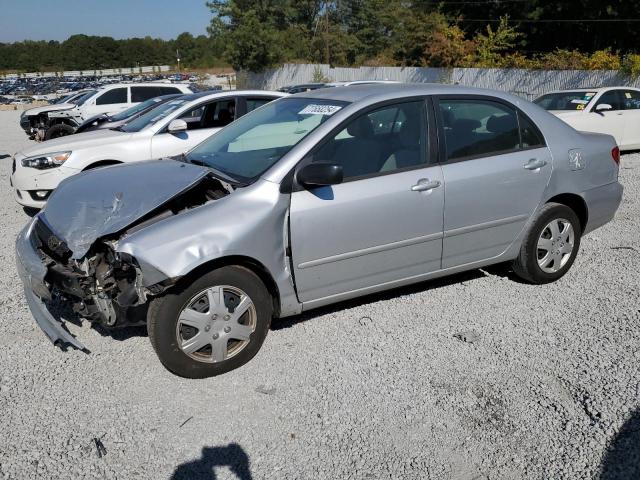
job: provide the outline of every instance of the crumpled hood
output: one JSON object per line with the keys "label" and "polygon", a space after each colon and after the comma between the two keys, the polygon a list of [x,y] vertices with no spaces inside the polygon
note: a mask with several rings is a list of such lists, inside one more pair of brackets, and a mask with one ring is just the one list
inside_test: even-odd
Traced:
{"label": "crumpled hood", "polygon": [[72,258],[79,259],[85,255],[96,240],[104,236],[117,233],[181,193],[195,185],[209,173],[207,168],[167,159],[119,165],[92,170],[70,177],[61,183],[48,200],[40,217],[58,238],[65,242],[72,253]]}
{"label": "crumpled hood", "polygon": [[19,154],[25,157],[30,157],[63,151],[76,151],[87,148],[98,147],[104,146],[112,143],[116,143],[124,141],[130,137],[132,133],[103,129],[104,130],[86,132],[74,135],[60,137],[36,144],[21,151]]}
{"label": "crumpled hood", "polygon": [[45,112],[60,111],[73,109],[77,105],[69,103],[64,103],[62,104],[54,104],[37,107],[32,108],[24,111],[23,116],[35,116]]}

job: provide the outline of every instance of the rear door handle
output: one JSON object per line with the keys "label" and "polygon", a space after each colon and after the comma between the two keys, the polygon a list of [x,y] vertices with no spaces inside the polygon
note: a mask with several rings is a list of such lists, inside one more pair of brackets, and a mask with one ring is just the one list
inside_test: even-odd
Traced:
{"label": "rear door handle", "polygon": [[431,181],[423,178],[419,180],[417,184],[411,187],[411,191],[420,192],[431,190],[440,186],[442,182],[435,180]]}
{"label": "rear door handle", "polygon": [[531,159],[529,162],[524,165],[524,168],[528,170],[536,170],[546,166],[547,162],[543,160],[535,159]]}

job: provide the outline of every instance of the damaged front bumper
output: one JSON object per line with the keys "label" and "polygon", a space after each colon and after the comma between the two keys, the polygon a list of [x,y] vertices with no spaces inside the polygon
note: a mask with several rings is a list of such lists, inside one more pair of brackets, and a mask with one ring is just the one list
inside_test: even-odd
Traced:
{"label": "damaged front bumper", "polygon": [[57,321],[48,309],[45,301],[51,299],[51,293],[44,280],[47,273],[47,269],[34,246],[32,236],[37,216],[19,234],[16,244],[16,262],[19,275],[24,287],[25,295],[30,310],[38,325],[51,341],[55,345],[62,347],[69,345],[80,350],[86,350],[84,346],[64,328],[61,322]]}

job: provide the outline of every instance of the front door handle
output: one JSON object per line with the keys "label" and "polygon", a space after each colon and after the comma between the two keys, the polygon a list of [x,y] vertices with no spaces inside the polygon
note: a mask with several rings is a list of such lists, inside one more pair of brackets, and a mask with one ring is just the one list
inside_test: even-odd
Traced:
{"label": "front door handle", "polygon": [[535,159],[531,159],[529,162],[524,165],[524,168],[528,170],[537,170],[545,166],[546,166],[547,162],[543,160]]}
{"label": "front door handle", "polygon": [[431,181],[424,178],[419,180],[417,184],[411,187],[411,191],[420,192],[431,190],[440,186],[442,182],[435,180]]}

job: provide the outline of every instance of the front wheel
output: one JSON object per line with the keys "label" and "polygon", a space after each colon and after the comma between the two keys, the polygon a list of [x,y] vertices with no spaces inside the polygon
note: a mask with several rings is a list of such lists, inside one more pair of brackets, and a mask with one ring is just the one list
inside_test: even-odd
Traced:
{"label": "front wheel", "polygon": [[573,263],[579,249],[582,231],[580,222],[574,211],[565,205],[554,203],[548,203],[541,208],[527,233],[522,245],[519,256],[513,261],[513,270],[519,277],[528,282],[536,284],[550,283],[559,279],[569,270]]}
{"label": "front wheel", "polygon": [[154,300],[150,306],[148,316],[148,328],[150,341],[160,360],[167,369],[180,376],[188,378],[203,378],[222,374],[241,366],[253,358],[261,347],[268,332],[273,312],[272,298],[260,278],[248,269],[237,266],[226,266],[205,274],[193,282]]}
{"label": "front wheel", "polygon": [[63,124],[58,124],[49,128],[46,132],[44,138],[48,140],[65,136],[73,134],[75,131],[75,129],[69,125]]}

